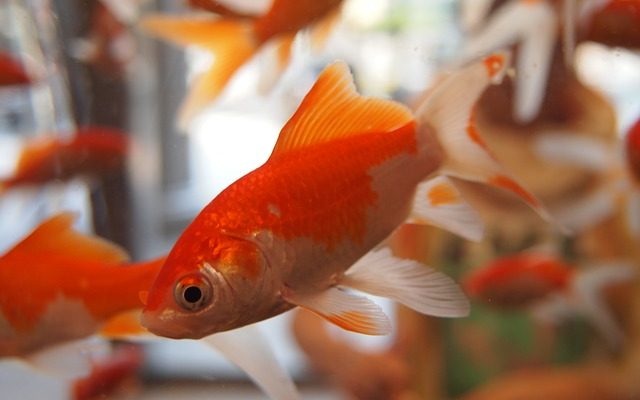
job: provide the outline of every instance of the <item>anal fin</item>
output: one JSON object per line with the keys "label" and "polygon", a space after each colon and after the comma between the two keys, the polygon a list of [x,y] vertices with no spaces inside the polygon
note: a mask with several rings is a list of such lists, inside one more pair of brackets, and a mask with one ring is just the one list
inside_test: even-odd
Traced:
{"label": "anal fin", "polygon": [[342,289],[335,287],[331,287],[321,292],[310,294],[298,294],[291,292],[284,295],[285,300],[291,303],[307,309],[324,318],[328,321],[346,330],[371,335],[385,335],[391,333],[391,323],[380,307],[365,297],[351,294]]}

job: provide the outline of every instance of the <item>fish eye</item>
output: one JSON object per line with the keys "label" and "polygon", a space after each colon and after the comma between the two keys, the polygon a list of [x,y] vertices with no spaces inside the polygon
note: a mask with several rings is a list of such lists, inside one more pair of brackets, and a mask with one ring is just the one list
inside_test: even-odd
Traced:
{"label": "fish eye", "polygon": [[213,290],[208,280],[200,274],[195,275],[191,275],[181,278],[175,286],[174,295],[176,301],[178,305],[187,311],[197,311],[205,307],[210,301]]}

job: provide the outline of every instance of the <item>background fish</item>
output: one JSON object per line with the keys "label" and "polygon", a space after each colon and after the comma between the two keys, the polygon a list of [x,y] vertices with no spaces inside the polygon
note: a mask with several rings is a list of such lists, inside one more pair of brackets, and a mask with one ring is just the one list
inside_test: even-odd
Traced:
{"label": "background fish", "polygon": [[69,139],[57,137],[41,137],[30,140],[25,145],[20,155],[16,169],[13,175],[0,181],[0,192],[17,186],[41,184],[55,180],[66,180],[79,176],[106,175],[122,166],[125,161],[129,145],[129,139],[127,135],[114,129],[109,128],[88,126],[80,129]]}
{"label": "background fish", "polygon": [[162,258],[140,263],[127,263],[127,255],[121,248],[100,238],[79,233],[72,229],[73,214],[63,213],[46,220],[29,235],[0,258],[0,341],[0,356],[22,355],[53,344],[88,336],[98,331],[112,318],[122,313],[141,308],[139,292],[148,289],[162,264]]}
{"label": "background fish", "polygon": [[[279,46],[279,61],[274,68],[281,70],[287,65],[291,45],[295,35],[300,29],[316,24],[336,11],[342,2],[341,0],[274,0],[269,10],[262,16],[249,18],[243,15],[239,16],[228,8],[215,2],[193,2],[202,7],[211,8],[212,3],[216,12],[222,12],[225,18],[205,18],[201,16],[183,17],[176,17],[161,15],[149,16],[142,19],[140,26],[148,33],[184,46],[195,45],[213,53],[215,59],[209,70],[198,77],[192,85],[190,91],[181,108],[179,118],[179,126],[184,127],[191,119],[220,94],[237,69],[247,62],[265,43],[274,42]],[[325,25],[319,25],[319,29],[323,31],[329,28]],[[319,34],[318,38],[323,38],[327,35]]]}
{"label": "background fish", "polygon": [[569,316],[582,316],[589,320],[613,349],[618,349],[624,341],[624,335],[604,299],[604,289],[608,286],[631,281],[636,275],[635,268],[625,263],[602,265],[597,268],[579,269],[550,254],[538,251],[518,253],[496,259],[470,272],[464,279],[463,287],[470,298],[495,307],[507,309],[522,308],[531,308],[538,317],[557,322]]}
{"label": "background fish", "polygon": [[6,53],[0,52],[0,86],[23,85],[31,83],[31,79],[22,65],[12,57]]}

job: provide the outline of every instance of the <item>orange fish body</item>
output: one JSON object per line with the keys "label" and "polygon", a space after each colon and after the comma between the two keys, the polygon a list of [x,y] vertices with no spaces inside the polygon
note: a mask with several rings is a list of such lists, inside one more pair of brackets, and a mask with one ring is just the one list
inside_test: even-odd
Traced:
{"label": "orange fish body", "polygon": [[22,66],[18,62],[8,55],[4,53],[0,53],[0,86],[6,86],[30,84],[32,81]]}
{"label": "orange fish body", "polygon": [[318,23],[325,17],[332,19],[333,12],[338,9],[343,0],[274,0],[270,8],[264,15],[257,17],[242,14],[214,1],[192,0],[191,4],[199,8],[217,12],[225,17],[208,19],[199,17],[194,18],[172,17],[161,15],[146,17],[141,23],[142,28],[149,33],[180,45],[194,45],[214,53],[215,59],[211,67],[196,80],[182,106],[179,119],[182,127],[207,105],[218,97],[235,72],[244,64],[266,43],[274,41],[278,46],[278,59],[275,68],[282,71],[288,62],[293,37],[300,30],[311,25],[317,25],[314,37],[316,46],[325,40],[330,25]]}
{"label": "orange fish body", "polygon": [[75,232],[71,226],[73,219],[72,214],[60,214],[44,222],[27,237],[0,258],[0,344],[0,356],[21,355],[55,343],[85,337],[98,331],[106,321],[122,313],[141,308],[139,292],[149,288],[163,261],[159,259],[137,264],[126,264],[126,254],[116,246],[104,240]]}
{"label": "orange fish body", "polygon": [[618,262],[600,265],[596,267],[579,269],[564,262],[558,256],[537,252],[523,252],[497,259],[469,273],[464,279],[465,292],[472,298],[491,306],[506,309],[526,308],[532,312],[534,317],[549,322],[557,323],[568,317],[580,316],[588,320],[612,349],[620,348],[625,339],[624,334],[612,313],[603,295],[603,290],[609,286],[628,282],[636,278],[636,266]]}
{"label": "orange fish body", "polygon": [[477,299],[493,306],[510,307],[522,307],[544,298],[552,293],[557,293],[567,289],[574,274],[574,269],[553,256],[541,253],[521,253],[497,259],[474,271],[467,276],[464,283],[465,292],[472,298]]}
{"label": "orange fish body", "polygon": [[638,49],[640,46],[640,1],[636,0],[611,0],[604,6],[594,12],[586,23],[585,40],[596,41],[611,46],[619,46]]}
{"label": "orange fish body", "polygon": [[16,186],[41,184],[56,180],[67,180],[80,175],[104,175],[119,168],[124,164],[129,144],[129,139],[125,134],[109,128],[87,127],[77,131],[72,139],[50,138],[37,138],[26,144],[20,156],[16,170],[12,176],[0,181],[0,189],[8,189]]}
{"label": "orange fish body", "polygon": [[[445,81],[415,118],[405,106],[390,101],[361,97],[356,93],[347,68],[340,62],[327,67],[282,131],[271,157],[264,165],[235,182],[214,199],[196,218],[177,241],[150,292],[143,314],[143,324],[151,331],[162,336],[196,338],[259,321],[297,306],[306,307],[345,329],[372,334],[387,333],[390,328],[384,314],[365,298],[350,295],[340,288],[345,287],[396,299],[424,313],[443,316],[465,315],[468,305],[458,288],[449,278],[420,264],[396,258],[385,249],[372,250],[406,220],[422,223],[432,218],[429,209],[461,206],[459,193],[447,181],[423,182],[437,170],[446,170],[448,174],[500,186],[496,174],[523,191],[515,182],[506,177],[469,128],[473,121],[470,115],[473,102],[507,63],[501,54],[485,64],[479,62]],[[463,111],[449,108],[450,93],[469,92],[469,100],[461,104]],[[463,160],[447,150],[462,142],[468,145],[469,152]],[[457,139],[443,137],[449,126]],[[381,279],[378,274],[387,271],[389,279]],[[474,172],[473,163],[486,170]],[[431,296],[437,290],[442,296]],[[411,281],[415,287],[407,289]]]}

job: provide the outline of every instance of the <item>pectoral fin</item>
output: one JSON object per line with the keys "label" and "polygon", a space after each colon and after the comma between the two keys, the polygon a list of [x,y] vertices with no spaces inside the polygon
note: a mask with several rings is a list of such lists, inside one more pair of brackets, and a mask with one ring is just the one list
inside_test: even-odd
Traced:
{"label": "pectoral fin", "polygon": [[391,323],[380,307],[365,297],[351,294],[340,288],[331,287],[321,292],[310,294],[287,293],[284,297],[287,301],[311,311],[346,330],[371,335],[385,335],[391,333]]}
{"label": "pectoral fin", "polygon": [[374,295],[390,298],[399,302],[423,314],[444,317],[460,317],[468,315],[470,310],[469,301],[455,282],[448,276],[414,260],[403,259],[393,256],[389,248],[383,248],[369,253],[359,260],[345,275],[339,284]]}
{"label": "pectoral fin", "polygon": [[301,398],[288,372],[279,364],[264,337],[256,327],[250,325],[242,328],[220,333],[205,338],[201,341],[218,351],[229,360],[245,371],[254,382],[260,386],[269,397],[273,399],[293,400]]}

